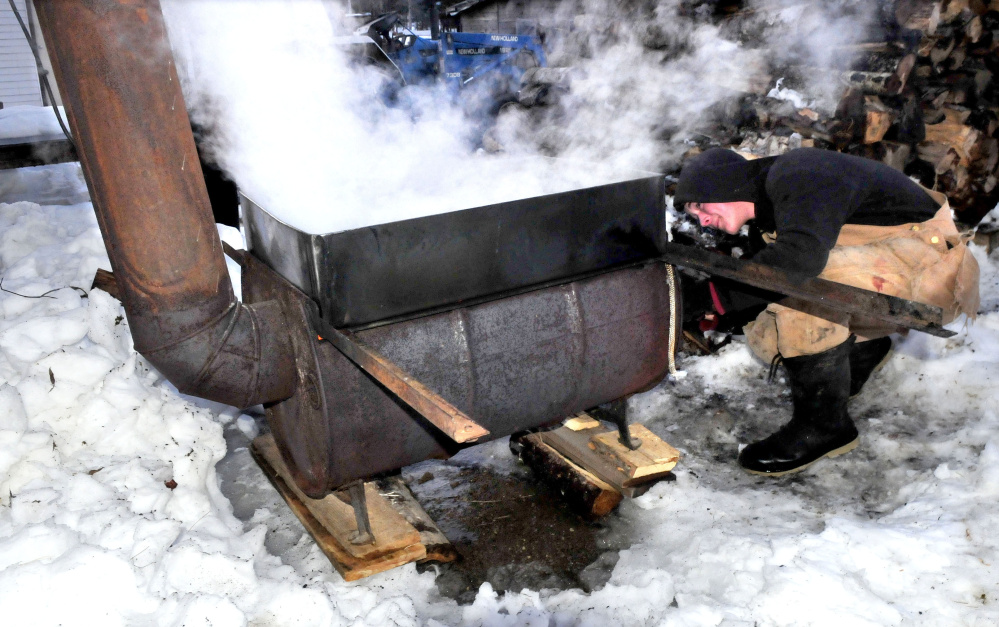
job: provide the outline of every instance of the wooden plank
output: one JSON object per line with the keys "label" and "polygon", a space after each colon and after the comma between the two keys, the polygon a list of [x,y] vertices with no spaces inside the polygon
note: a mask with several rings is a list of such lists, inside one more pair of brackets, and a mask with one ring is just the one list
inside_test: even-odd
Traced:
{"label": "wooden plank", "polygon": [[595,428],[600,426],[599,422],[585,413],[581,413],[577,415],[565,420],[563,426],[573,431],[578,431]]}
{"label": "wooden plank", "polygon": [[[598,453],[591,442],[591,436],[610,431],[606,426],[602,425],[594,429],[582,431],[573,431],[564,427],[539,433],[543,442],[573,462],[610,486],[626,497],[633,498],[641,495],[652,485],[651,481],[643,485],[636,485],[612,457]],[[624,485],[630,481],[633,485]]]}
{"label": "wooden plank", "polygon": [[[370,524],[376,542],[364,545],[355,545],[350,542],[350,538],[357,528],[352,507],[333,494],[320,499],[311,499],[298,489],[287,470],[272,435],[268,434],[254,440],[252,450],[266,472],[272,473],[285,484],[281,494],[290,502],[287,492],[310,513],[328,534],[334,538],[338,547],[335,553],[339,555],[346,554],[358,562],[371,562],[406,549],[413,545],[421,545],[418,560],[425,556],[417,530],[395,511],[387,501],[381,497],[375,485],[371,483],[364,484]],[[317,537],[322,549],[326,549]]]}
{"label": "wooden plank", "polygon": [[336,329],[314,314],[311,320],[323,339],[330,341],[337,349],[357,365],[385,386],[457,443],[473,442],[490,434],[487,430],[416,379],[412,377],[388,359],[367,345],[351,332]]}
{"label": "wooden plank", "polygon": [[575,463],[544,442],[541,434],[533,433],[519,438],[522,448],[520,454],[521,459],[544,481],[558,491],[572,508],[590,518],[599,518],[613,511],[624,497],[619,491]]}
{"label": "wooden plank", "polygon": [[819,303],[837,310],[871,317],[896,325],[924,332],[939,337],[952,337],[956,332],[942,328],[943,311],[938,307],[912,301],[818,278],[796,275],[765,265],[703,250],[694,247],[668,243],[667,252],[660,257],[664,262],[695,269],[745,283],[750,285]]}
{"label": "wooden plank", "polygon": [[628,427],[632,438],[639,440],[642,445],[634,451],[622,445],[616,432],[609,432],[596,435],[591,438],[597,452],[616,458],[629,478],[623,485],[665,476],[675,467],[680,457],[679,451],[658,437],[641,424],[633,424]]}
{"label": "wooden plank", "polygon": [[404,480],[398,475],[392,475],[375,480],[380,495],[387,500],[398,513],[419,532],[421,544],[425,547],[426,555],[420,562],[450,562],[456,560],[459,556],[457,551],[433,520],[425,511],[412,493]]}

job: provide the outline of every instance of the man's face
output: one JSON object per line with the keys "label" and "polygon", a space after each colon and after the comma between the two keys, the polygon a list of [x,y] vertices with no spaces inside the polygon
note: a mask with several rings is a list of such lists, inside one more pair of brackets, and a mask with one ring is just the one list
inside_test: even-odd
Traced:
{"label": "man's face", "polygon": [[736,234],[753,216],[754,204],[749,202],[739,201],[735,202],[715,203],[686,203],[685,211],[697,219],[701,227],[718,229],[730,234]]}

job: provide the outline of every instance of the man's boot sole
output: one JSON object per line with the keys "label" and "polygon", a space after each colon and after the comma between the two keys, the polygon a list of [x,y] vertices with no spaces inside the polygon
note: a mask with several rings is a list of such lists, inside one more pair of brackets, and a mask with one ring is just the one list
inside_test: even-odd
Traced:
{"label": "man's boot sole", "polygon": [[842,446],[829,452],[822,456],[808,463],[789,470],[774,472],[767,472],[748,469],[743,467],[743,470],[751,474],[769,477],[779,477],[797,473],[805,470],[814,464],[825,458],[834,458],[850,452],[858,446],[859,442],[859,437]]}

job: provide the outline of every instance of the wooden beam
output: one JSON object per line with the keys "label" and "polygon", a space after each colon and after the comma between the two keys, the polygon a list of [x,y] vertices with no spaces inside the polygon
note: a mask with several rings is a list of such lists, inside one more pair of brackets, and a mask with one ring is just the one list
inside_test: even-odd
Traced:
{"label": "wooden beam", "polygon": [[367,345],[351,332],[339,330],[324,322],[315,311],[312,320],[314,328],[318,329],[321,339],[329,341],[344,355],[390,390],[454,441],[458,443],[472,442],[489,435],[489,431],[379,353]]}
{"label": "wooden beam", "polygon": [[796,275],[765,265],[703,250],[698,248],[676,244],[668,244],[667,252],[661,257],[664,262],[698,270],[790,296],[816,302],[840,311],[872,317],[895,325],[920,331],[939,337],[951,337],[956,333],[942,327],[943,312],[939,307],[858,288],[815,277]]}

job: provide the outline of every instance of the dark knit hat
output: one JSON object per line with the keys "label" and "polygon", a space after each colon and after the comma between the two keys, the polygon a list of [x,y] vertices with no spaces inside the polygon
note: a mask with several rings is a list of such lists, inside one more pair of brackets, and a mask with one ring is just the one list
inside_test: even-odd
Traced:
{"label": "dark knit hat", "polygon": [[756,202],[759,194],[757,178],[760,168],[752,161],[746,159],[734,151],[720,148],[712,148],[692,158],[684,164],[678,182],[674,199],[674,206],[681,210],[684,204],[692,202],[722,202],[745,201]]}

